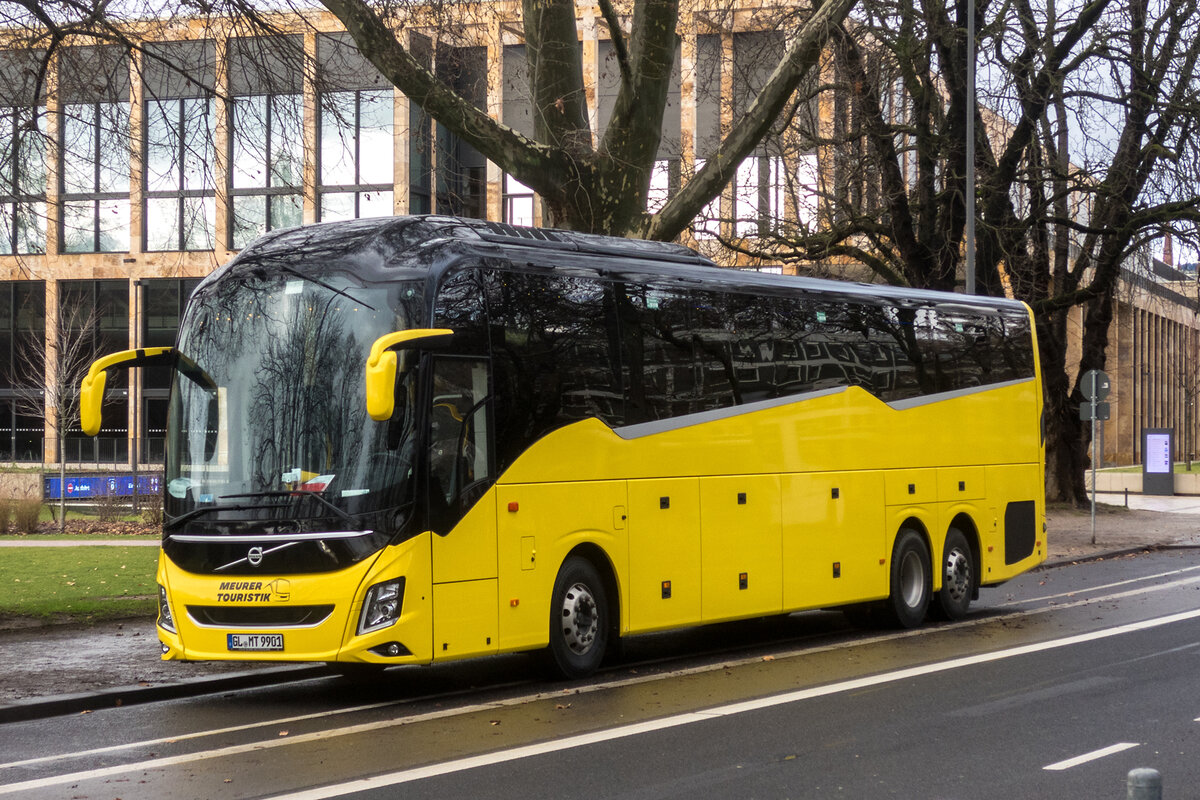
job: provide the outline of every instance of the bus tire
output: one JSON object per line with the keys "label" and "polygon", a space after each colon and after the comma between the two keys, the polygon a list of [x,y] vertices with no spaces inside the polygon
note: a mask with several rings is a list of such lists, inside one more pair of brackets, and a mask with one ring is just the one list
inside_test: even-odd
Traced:
{"label": "bus tire", "polygon": [[975,588],[974,555],[966,536],[956,528],[950,528],[944,542],[942,561],[942,586],[937,595],[937,601],[933,607],[939,617],[952,621],[962,619],[967,613]]}
{"label": "bus tire", "polygon": [[561,676],[569,679],[584,677],[596,671],[605,655],[611,627],[607,594],[603,580],[592,563],[584,558],[573,555],[564,562],[555,581],[550,612],[548,649],[552,668]]}
{"label": "bus tire", "polygon": [[919,626],[924,620],[931,598],[931,563],[929,549],[922,535],[912,528],[903,528],[898,534],[893,550],[890,578],[890,594],[886,603],[889,619],[899,627],[909,629]]}

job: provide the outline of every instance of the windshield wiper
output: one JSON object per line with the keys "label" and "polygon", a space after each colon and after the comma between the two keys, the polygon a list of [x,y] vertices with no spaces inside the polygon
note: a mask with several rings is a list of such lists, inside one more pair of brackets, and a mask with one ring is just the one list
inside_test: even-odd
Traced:
{"label": "windshield wiper", "polygon": [[319,493],[311,490],[296,489],[296,490],[247,493],[220,496],[219,499],[268,498],[290,497],[299,495],[311,497],[315,499],[332,511],[341,519],[353,525],[357,525],[355,518]]}
{"label": "windshield wiper", "polygon": [[240,505],[211,505],[198,508],[192,510],[184,513],[179,516],[164,521],[163,528],[166,530],[177,527],[185,522],[198,517],[215,511],[238,510],[257,510],[261,506]]}
{"label": "windshield wiper", "polygon": [[302,272],[284,264],[275,264],[273,266],[283,272],[291,274],[302,279],[313,283],[334,293],[347,298],[371,311],[377,311],[372,306],[356,298],[347,292],[337,288],[322,280],[303,273]]}

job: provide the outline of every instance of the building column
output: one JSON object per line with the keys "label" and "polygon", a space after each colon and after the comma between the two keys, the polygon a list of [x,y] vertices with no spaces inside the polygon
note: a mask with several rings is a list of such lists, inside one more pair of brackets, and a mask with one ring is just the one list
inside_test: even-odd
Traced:
{"label": "building column", "polygon": [[45,255],[47,260],[60,256],[60,238],[58,233],[61,226],[62,211],[61,200],[61,177],[59,144],[61,140],[62,122],[62,103],[59,91],[58,69],[61,62],[59,52],[56,51],[49,56],[46,78],[46,212]]}
{"label": "building column", "polygon": [[[732,32],[726,28],[721,32],[721,54],[719,67],[720,83],[719,116],[719,128],[722,142],[730,132],[734,123],[734,37]],[[736,231],[735,215],[736,211],[737,165],[734,166],[734,176],[723,189],[720,198],[721,235],[727,239],[733,239]]]}
{"label": "building column", "polygon": [[[398,215],[408,215],[411,211],[410,197],[411,175],[411,104],[409,98],[396,87],[393,91],[393,214]],[[410,38],[406,29],[397,33],[397,37],[407,51],[409,47]]]}
{"label": "building column", "polygon": [[318,220],[318,156],[319,102],[314,74],[317,67],[317,33],[309,29],[304,35],[304,61],[309,68],[304,69],[302,89],[303,107],[302,137],[303,141],[302,220],[304,224],[312,224]]}
{"label": "building column", "polygon": [[146,141],[145,130],[144,86],[143,75],[144,53],[140,50],[133,50],[130,55],[130,157],[129,209],[130,213],[129,263],[133,263],[144,251],[144,198]]}
{"label": "building column", "polygon": [[1133,440],[1137,437],[1136,412],[1136,349],[1133,331],[1135,310],[1130,303],[1117,303],[1114,321],[1116,327],[1115,346],[1116,356],[1114,362],[1117,366],[1112,382],[1112,420],[1109,425],[1113,430],[1109,459],[1119,464],[1132,463],[1136,447]]}
{"label": "building column", "polygon": [[229,36],[223,33],[215,38],[214,48],[215,52],[214,79],[216,122],[214,132],[214,150],[213,168],[215,219],[214,240],[214,255],[228,251],[232,241],[230,228],[231,216],[229,185],[229,156],[231,140],[230,119],[232,112],[232,103],[229,91]]}
{"label": "building column", "polygon": [[[138,448],[141,440],[140,431],[143,369],[131,367],[128,371],[127,382],[128,388],[127,431],[129,455],[129,465],[135,472],[140,462]],[[130,322],[128,349],[136,349],[142,346],[141,332],[144,326],[143,288],[141,279],[131,277],[128,286],[129,291],[128,300]]]}
{"label": "building column", "polygon": [[[696,146],[698,134],[698,101],[696,80],[697,64],[699,57],[699,44],[695,12],[684,11],[680,26],[681,33],[680,52],[680,182],[695,176]],[[691,226],[684,230],[681,240],[687,245],[697,247]]]}
{"label": "building column", "polygon": [[[488,25],[486,106],[489,117],[503,124],[504,92],[504,51],[503,30],[498,15]],[[488,220],[498,222],[503,221],[503,206],[504,174],[500,167],[489,159],[486,163],[485,192],[485,214]]]}
{"label": "building column", "polygon": [[57,280],[46,278],[45,285],[44,351],[45,355],[44,372],[44,386],[47,390],[44,396],[44,415],[45,425],[43,462],[49,464],[58,462],[62,448],[58,446],[60,434],[57,425],[57,408],[54,402],[54,393],[50,388],[56,386],[57,376],[57,360],[54,356],[56,351],[59,304],[59,286]]}
{"label": "building column", "polygon": [[583,10],[580,27],[582,55],[582,74],[593,149],[598,146],[599,138],[598,80],[599,68],[598,26],[594,7]]}

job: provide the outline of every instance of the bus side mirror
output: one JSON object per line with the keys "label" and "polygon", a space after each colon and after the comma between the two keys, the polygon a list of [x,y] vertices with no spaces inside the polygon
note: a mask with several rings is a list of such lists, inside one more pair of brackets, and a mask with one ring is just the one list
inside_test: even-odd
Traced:
{"label": "bus side mirror", "polygon": [[101,426],[101,410],[106,384],[107,370],[116,367],[125,369],[138,366],[146,366],[168,362],[173,357],[174,347],[152,347],[118,352],[101,358],[92,363],[87,374],[81,383],[80,394],[80,414],[81,428],[86,435],[97,436]]}
{"label": "bus side mirror", "polygon": [[390,419],[394,411],[397,364],[396,354],[391,348],[400,346],[411,347],[435,338],[454,334],[452,329],[413,329],[389,333],[377,339],[372,345],[365,367],[366,395],[367,410],[372,419],[382,422]]}

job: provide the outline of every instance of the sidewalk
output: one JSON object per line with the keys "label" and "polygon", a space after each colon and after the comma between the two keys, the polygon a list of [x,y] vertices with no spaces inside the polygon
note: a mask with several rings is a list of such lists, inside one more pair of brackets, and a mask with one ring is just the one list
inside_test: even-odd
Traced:
{"label": "sidewalk", "polygon": [[[28,627],[0,631],[0,722],[175,696],[181,696],[267,683],[293,677],[322,674],[314,665],[275,666],[261,663],[215,662],[161,662],[153,618],[101,624],[85,628],[66,626]],[[1048,566],[1106,557],[1117,554],[1162,547],[1200,547],[1200,497],[1148,497],[1130,494],[1126,510],[1124,494],[1101,494],[1099,500],[1093,545],[1091,511],[1055,506],[1047,511]]]}
{"label": "sidewalk", "polygon": [[1089,509],[1078,510],[1061,506],[1053,506],[1047,510],[1048,565],[1092,558],[1138,549],[1174,546],[1200,547],[1200,496],[1161,497],[1130,494],[1127,499],[1130,507],[1125,508],[1126,496],[1122,493],[1098,493],[1095,523],[1095,544],[1092,543],[1092,517]]}

